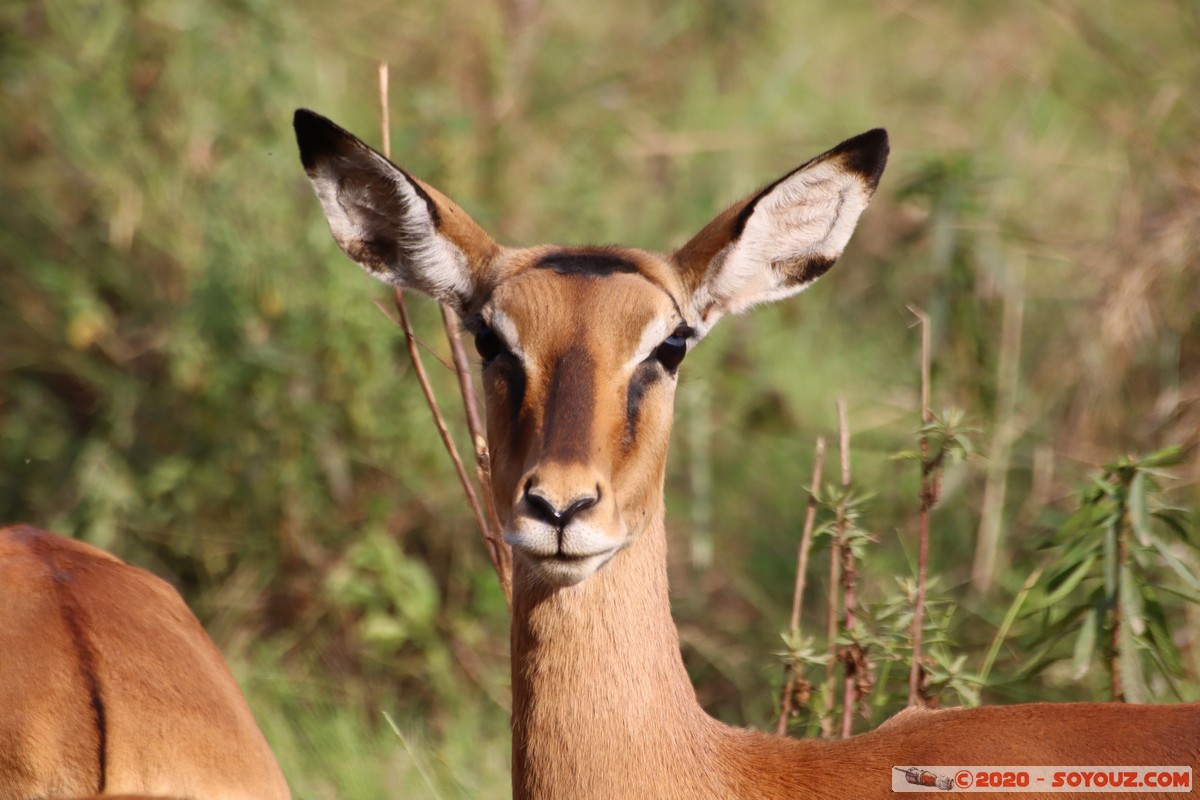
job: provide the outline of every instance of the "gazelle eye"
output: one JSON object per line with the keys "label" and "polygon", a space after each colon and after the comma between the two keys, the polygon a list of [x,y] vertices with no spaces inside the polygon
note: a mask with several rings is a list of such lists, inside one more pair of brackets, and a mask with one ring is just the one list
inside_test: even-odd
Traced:
{"label": "gazelle eye", "polygon": [[475,334],[475,348],[485,364],[489,362],[507,350],[502,340],[489,328],[483,325]]}
{"label": "gazelle eye", "polygon": [[691,333],[691,329],[681,325],[668,337],[658,347],[655,351],[655,357],[668,372],[674,372],[682,361],[687,352],[687,340]]}

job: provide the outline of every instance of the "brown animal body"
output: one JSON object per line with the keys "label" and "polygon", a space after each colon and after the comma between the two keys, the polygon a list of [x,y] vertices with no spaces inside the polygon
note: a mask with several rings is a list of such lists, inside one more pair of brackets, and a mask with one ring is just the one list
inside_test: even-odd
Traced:
{"label": "brown animal body", "polygon": [[514,798],[527,799],[889,798],[893,766],[1138,765],[1196,767],[1200,746],[1200,705],[1141,707],[1100,704],[1030,705],[962,710],[904,712],[873,732],[843,741],[803,741],[727,727],[700,709],[683,666],[668,596],[662,479],[678,368],[687,353],[723,315],[798,293],[828,270],[843,250],[883,171],[889,149],[884,131],[873,131],[846,141],[723,212],[683,247],[667,255],[629,248],[556,247],[508,248],[496,244],[450,199],[399,169],[344,130],[303,109],[294,119],[300,154],[339,246],[374,277],[426,293],[457,311],[482,356],[494,498],[514,554],[512,649]]}
{"label": "brown animal body", "polygon": [[220,653],[174,589],[160,579],[87,544],[23,525],[0,529],[0,800],[86,797],[94,794],[193,798],[197,800],[282,800],[291,797],[282,773]]}

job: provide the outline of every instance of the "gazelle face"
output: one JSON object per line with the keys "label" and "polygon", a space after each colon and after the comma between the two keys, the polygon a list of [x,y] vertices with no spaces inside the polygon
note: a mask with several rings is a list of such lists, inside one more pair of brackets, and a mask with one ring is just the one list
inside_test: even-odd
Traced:
{"label": "gazelle face", "polygon": [[637,536],[660,492],[677,368],[694,335],[680,311],[678,282],[662,258],[636,251],[541,248],[512,254],[513,272],[466,323],[474,332],[483,367],[494,490],[509,545],[547,582],[566,586],[586,578]]}
{"label": "gazelle face", "polygon": [[334,238],[351,258],[381,280],[419,290],[454,309],[472,333],[482,359],[495,499],[510,544],[533,578],[558,587],[576,584],[593,574],[658,516],[676,373],[684,355],[722,315],[796,294],[829,269],[844,248],[881,175],[888,152],[886,133],[878,129],[847,141],[724,211],[681,249],[668,256],[633,249],[540,247],[513,251],[496,244],[446,196],[404,172],[345,131],[318,115],[300,110],[294,122],[303,163],[325,211]]}

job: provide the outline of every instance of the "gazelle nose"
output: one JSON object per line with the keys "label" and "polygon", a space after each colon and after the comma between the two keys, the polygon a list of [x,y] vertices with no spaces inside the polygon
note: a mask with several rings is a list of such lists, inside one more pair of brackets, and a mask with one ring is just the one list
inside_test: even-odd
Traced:
{"label": "gazelle nose", "polygon": [[567,503],[565,508],[559,508],[535,486],[527,485],[524,494],[526,505],[533,517],[560,530],[566,527],[574,516],[580,512],[596,505],[600,499],[599,485],[594,493],[577,497]]}

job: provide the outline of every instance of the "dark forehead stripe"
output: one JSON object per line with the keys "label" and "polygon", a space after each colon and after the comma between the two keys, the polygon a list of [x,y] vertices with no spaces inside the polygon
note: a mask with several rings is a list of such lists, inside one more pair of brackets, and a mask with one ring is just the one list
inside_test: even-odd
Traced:
{"label": "dark forehead stripe", "polygon": [[639,273],[634,263],[625,258],[615,254],[603,252],[588,252],[558,251],[547,254],[534,265],[535,268],[552,269],[558,274],[600,277],[607,277],[617,272],[626,273]]}

